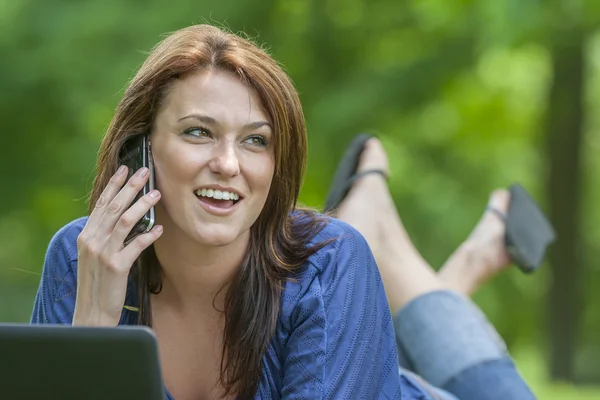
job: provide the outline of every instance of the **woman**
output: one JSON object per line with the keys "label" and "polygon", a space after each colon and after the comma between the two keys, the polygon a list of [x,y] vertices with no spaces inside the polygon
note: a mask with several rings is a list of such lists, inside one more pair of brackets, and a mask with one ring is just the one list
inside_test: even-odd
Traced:
{"label": "woman", "polygon": [[[208,26],[194,26],[174,33],[154,50],[128,88],[102,144],[90,204],[90,216],[72,222],[58,232],[50,244],[31,322],[105,326],[140,324],[151,325],[157,335],[168,399],[232,398],[430,398],[442,393],[421,380],[398,371],[394,331],[380,276],[365,240],[349,225],[306,211],[294,210],[306,158],[306,135],[302,110],[295,91],[287,76],[268,55],[243,39]],[[412,251],[396,253],[398,243],[410,250],[408,237],[402,235],[399,219],[395,222],[387,188],[376,179],[360,178],[340,208],[339,217],[355,225],[374,246],[397,321],[420,324],[433,309],[418,307],[443,287]],[[127,173],[118,167],[118,152],[132,136],[150,134],[158,189],[128,207],[148,179],[148,169],[142,169],[126,183]],[[413,353],[401,357],[419,366],[413,370],[455,393],[461,392],[439,378],[439,366],[426,364],[433,355]],[[132,226],[154,205],[159,226],[124,246],[124,241]],[[455,283],[465,283],[460,270],[468,263],[456,256],[445,270]],[[374,164],[386,158],[367,149],[360,169],[388,167]],[[462,380],[459,386],[477,396],[477,381]],[[381,203],[382,207],[363,207],[364,199]],[[394,273],[394,265],[407,266],[404,273]],[[375,210],[375,219],[368,220],[367,210]],[[387,229],[384,242],[376,229]],[[445,376],[464,378],[445,369]],[[445,357],[445,349],[439,349],[435,356]],[[408,330],[406,339],[416,337]]]}
{"label": "woman", "polygon": [[[418,396],[422,389],[409,384],[398,372],[392,320],[377,267],[365,239],[347,224],[295,208],[306,160],[306,127],[298,96],[289,78],[265,52],[244,39],[210,26],[193,26],[174,33],[155,48],[127,88],[100,148],[96,177],[90,198],[90,216],[73,221],[58,232],[50,244],[31,322],[99,326],[142,324],[152,326],[157,336],[167,397],[177,399],[232,398],[394,398]],[[128,207],[148,179],[148,169],[140,169],[128,182],[126,171],[118,166],[118,154],[125,143],[136,135],[150,135],[158,188]],[[153,206],[159,224],[124,247],[124,241],[134,224]]]}

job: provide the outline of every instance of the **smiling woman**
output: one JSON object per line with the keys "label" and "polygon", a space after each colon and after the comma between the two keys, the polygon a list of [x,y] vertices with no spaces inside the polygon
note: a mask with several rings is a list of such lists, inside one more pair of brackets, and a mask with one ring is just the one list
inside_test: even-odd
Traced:
{"label": "smiling woman", "polygon": [[[122,324],[144,324],[152,327],[157,334],[163,375],[170,399],[239,398],[399,398],[405,384],[399,373],[392,321],[381,279],[368,245],[358,232],[343,222],[295,207],[307,158],[306,127],[298,96],[288,76],[268,54],[247,40],[210,26],[191,26],[169,36],[154,49],[128,87],[102,143],[90,203],[90,215],[70,223],[55,235],[49,249],[31,322],[111,326]],[[149,178],[148,169],[142,169],[129,180],[117,161],[122,146],[137,135],[148,135],[151,144],[157,189],[128,207]],[[124,246],[124,240],[135,223],[153,206],[157,220],[155,227]],[[76,293],[61,291],[67,285],[77,288]]]}

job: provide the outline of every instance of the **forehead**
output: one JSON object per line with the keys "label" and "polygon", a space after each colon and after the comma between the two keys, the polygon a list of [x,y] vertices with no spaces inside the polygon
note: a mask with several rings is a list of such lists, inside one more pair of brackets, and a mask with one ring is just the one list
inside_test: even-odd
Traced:
{"label": "forehead", "polygon": [[180,118],[189,114],[200,113],[208,116],[220,123],[236,125],[243,125],[258,121],[266,121],[270,122],[266,113],[255,90],[244,83],[239,77],[228,71],[214,70],[199,71],[189,75],[185,78],[174,81],[169,90],[161,112],[175,118]]}

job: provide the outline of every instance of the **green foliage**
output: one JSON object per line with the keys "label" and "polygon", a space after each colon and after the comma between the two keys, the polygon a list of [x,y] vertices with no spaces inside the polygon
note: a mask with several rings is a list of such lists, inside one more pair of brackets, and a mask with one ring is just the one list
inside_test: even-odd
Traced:
{"label": "green foliage", "polygon": [[[547,167],[542,126],[551,75],[549,53],[553,38],[549,31],[561,23],[561,15],[579,20],[589,33],[587,103],[590,117],[586,125],[582,252],[587,265],[587,297],[581,347],[598,353],[600,322],[598,315],[600,271],[594,261],[600,254],[600,209],[595,205],[600,195],[598,116],[594,111],[600,106],[600,41],[594,31],[600,14],[597,1],[543,2],[538,0],[490,2],[451,0],[374,1],[296,0],[213,1],[106,0],[33,2],[0,0],[0,54],[0,115],[4,128],[0,175],[4,195],[0,199],[0,321],[27,321],[46,249],[51,236],[65,223],[84,214],[98,146],[124,87],[153,45],[166,33],[194,23],[212,23],[245,33],[265,44],[293,77],[303,100],[309,128],[310,148],[309,167],[300,201],[319,208],[325,198],[334,169],[351,136],[364,130],[378,133],[389,153],[392,173],[390,185],[401,216],[418,248],[432,265],[439,266],[475,225],[492,189],[519,180],[544,204]],[[483,289],[475,298],[512,347],[534,346],[526,359],[539,370],[545,350],[545,296],[550,278],[544,268],[531,277],[512,269]],[[580,364],[593,368],[583,355]]]}

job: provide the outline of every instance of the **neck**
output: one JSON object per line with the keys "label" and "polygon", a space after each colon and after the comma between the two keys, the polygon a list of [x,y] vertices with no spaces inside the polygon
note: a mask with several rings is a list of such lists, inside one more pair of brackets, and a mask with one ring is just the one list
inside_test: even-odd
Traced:
{"label": "neck", "polygon": [[180,231],[170,229],[168,235],[166,228],[162,237],[154,243],[155,252],[162,269],[162,291],[156,296],[159,301],[167,303],[183,312],[187,310],[197,313],[199,309],[213,310],[215,306],[219,310],[224,310],[224,300],[227,291],[226,287],[240,267],[248,246],[249,232],[227,246],[208,246],[199,244]]}

